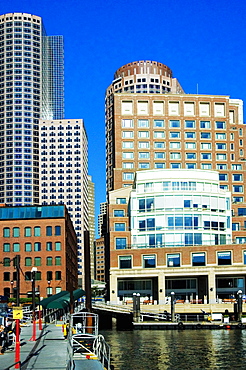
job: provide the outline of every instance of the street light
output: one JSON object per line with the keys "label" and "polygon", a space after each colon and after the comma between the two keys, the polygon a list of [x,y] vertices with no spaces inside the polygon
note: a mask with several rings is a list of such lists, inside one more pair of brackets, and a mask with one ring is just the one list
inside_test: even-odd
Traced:
{"label": "street light", "polygon": [[175,292],[171,292],[171,321],[174,322],[175,320],[175,299],[174,295],[175,297]]}
{"label": "street light", "polygon": [[33,317],[33,333],[31,338],[30,341],[36,341],[36,321],[35,302],[36,298],[35,285],[35,276],[37,271],[37,267],[32,267],[31,272],[32,291],[32,299]]}

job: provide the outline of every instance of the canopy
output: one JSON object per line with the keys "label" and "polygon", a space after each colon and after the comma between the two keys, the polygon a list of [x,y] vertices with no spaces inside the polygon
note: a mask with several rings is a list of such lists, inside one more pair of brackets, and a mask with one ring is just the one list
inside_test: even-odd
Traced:
{"label": "canopy", "polygon": [[[70,303],[70,292],[66,291],[62,291],[62,292],[56,294],[42,300],[40,303],[45,309],[54,308],[59,308],[64,309],[69,307]],[[84,290],[80,289],[76,289],[78,290],[73,291],[73,300],[75,301],[86,294]]]}

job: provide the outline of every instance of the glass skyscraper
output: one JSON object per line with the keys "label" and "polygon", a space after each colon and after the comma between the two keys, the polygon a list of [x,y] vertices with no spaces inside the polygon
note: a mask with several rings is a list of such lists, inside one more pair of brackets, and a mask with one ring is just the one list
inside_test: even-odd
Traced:
{"label": "glass skyscraper", "polygon": [[23,13],[9,13],[0,16],[0,203],[14,205],[35,204],[39,203],[39,119],[62,119],[64,115],[64,75],[63,36],[47,36],[43,25],[42,18],[34,15]]}

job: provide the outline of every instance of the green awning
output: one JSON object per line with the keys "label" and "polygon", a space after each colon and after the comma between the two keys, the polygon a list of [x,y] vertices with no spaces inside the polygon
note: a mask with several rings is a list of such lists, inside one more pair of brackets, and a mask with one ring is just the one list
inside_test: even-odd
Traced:
{"label": "green awning", "polygon": [[[56,294],[42,300],[40,303],[45,309],[54,308],[59,308],[64,309],[69,307],[70,303],[70,292],[66,291],[62,291],[62,292]],[[77,301],[78,299],[86,294],[84,290],[80,289],[76,289],[78,290],[73,291],[73,297],[74,301]]]}

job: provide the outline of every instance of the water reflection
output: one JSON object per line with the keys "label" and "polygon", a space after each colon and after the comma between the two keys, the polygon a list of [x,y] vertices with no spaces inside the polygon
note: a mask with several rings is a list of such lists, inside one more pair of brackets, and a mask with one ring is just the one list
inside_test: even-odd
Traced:
{"label": "water reflection", "polygon": [[226,330],[222,329],[213,331],[207,330],[153,331],[146,330],[138,331],[118,331],[114,330],[101,332],[105,337],[111,348],[111,353],[112,363],[116,370],[144,370],[193,369],[231,369],[246,369],[246,330]]}

